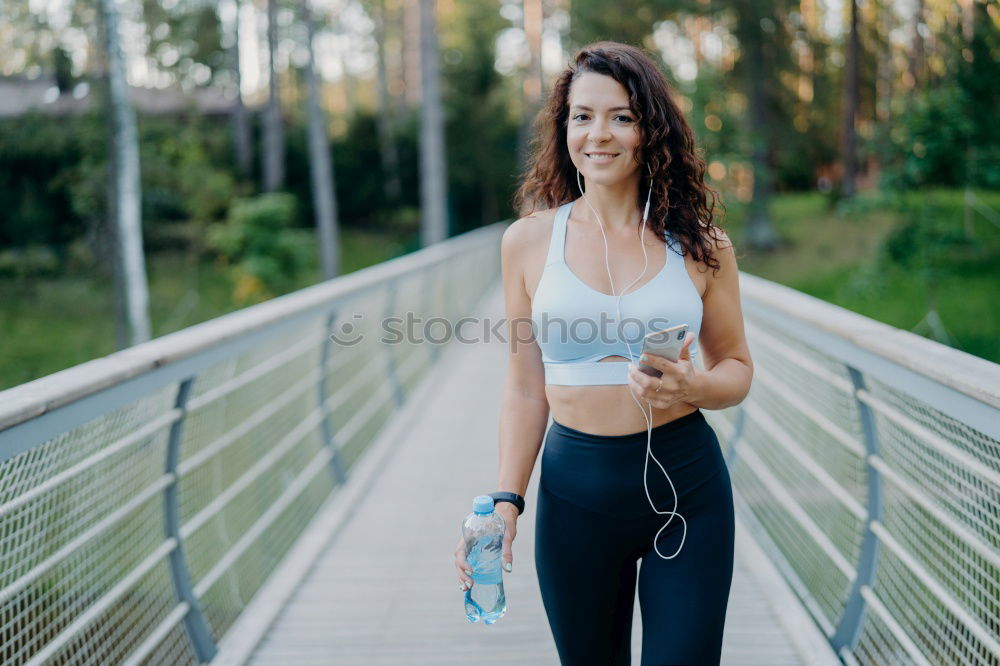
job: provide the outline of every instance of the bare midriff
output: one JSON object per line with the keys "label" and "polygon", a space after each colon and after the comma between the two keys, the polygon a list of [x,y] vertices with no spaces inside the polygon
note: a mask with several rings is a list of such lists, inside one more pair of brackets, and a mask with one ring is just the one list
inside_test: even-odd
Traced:
{"label": "bare midriff", "polygon": [[[559,423],[580,431],[600,435],[622,435],[645,431],[648,426],[642,411],[649,413],[649,406],[637,393],[638,405],[631,394],[629,384],[599,385],[563,385],[547,384],[545,390],[552,418]],[[526,257],[525,287],[532,296],[541,278],[546,256],[554,210],[541,213],[538,218],[547,220],[548,225],[539,225],[539,242],[533,246],[532,256]],[[573,266],[598,266],[592,273],[574,271],[585,283],[594,284],[606,277],[603,244],[598,247],[596,237],[584,252],[591,260],[574,261]],[[697,407],[686,402],[678,402],[665,409],[652,408],[652,427],[669,422],[695,411]],[[700,294],[704,294],[706,286],[704,274],[700,274],[690,256],[685,256],[685,263],[689,276]],[[648,229],[646,241],[649,246],[663,248],[663,243]],[[598,362],[628,362],[623,356],[608,356]],[[612,250],[612,254],[629,249],[624,246]],[[650,266],[653,275],[663,266]],[[634,241],[630,240],[628,245],[634,248]],[[641,254],[634,260],[641,262]]]}
{"label": "bare midriff", "polygon": [[[619,435],[630,434],[646,430],[647,424],[639,405],[649,414],[649,407],[637,393],[638,406],[630,393],[629,385],[610,385],[569,386],[563,385],[546,385],[545,390],[552,418],[556,421],[571,428],[592,434],[607,435]],[[679,402],[665,409],[652,409],[652,427],[672,421],[694,411],[696,407],[686,402]],[[625,357],[615,357],[602,358],[600,362],[628,362]]]}

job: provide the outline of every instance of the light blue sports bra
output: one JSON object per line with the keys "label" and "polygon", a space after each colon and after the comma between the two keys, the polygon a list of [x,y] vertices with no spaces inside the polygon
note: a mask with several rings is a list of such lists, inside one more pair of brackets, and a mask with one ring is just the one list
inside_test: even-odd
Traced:
{"label": "light blue sports bra", "polygon": [[[622,325],[617,324],[616,297],[602,293],[588,286],[568,268],[564,253],[567,224],[573,201],[560,206],[555,218],[546,263],[532,302],[532,329],[542,354],[546,384],[563,385],[594,385],[627,384],[628,363],[621,361],[597,362],[607,356],[621,356],[637,363],[642,347],[642,337],[648,333],[685,323],[696,337],[690,348],[691,355],[696,353],[702,316],[702,301],[686,269],[680,247],[668,232],[669,243],[665,244],[666,262],[663,268],[653,279],[630,291],[621,298]],[[631,356],[625,341],[631,345]]]}

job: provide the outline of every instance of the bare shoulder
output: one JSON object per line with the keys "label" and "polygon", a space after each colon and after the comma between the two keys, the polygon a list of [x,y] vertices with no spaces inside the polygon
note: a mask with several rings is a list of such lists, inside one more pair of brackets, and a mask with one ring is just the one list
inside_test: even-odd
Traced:
{"label": "bare shoulder", "polygon": [[504,232],[502,242],[502,251],[512,258],[519,257],[532,250],[538,248],[541,241],[548,238],[551,233],[552,223],[557,209],[547,209],[543,210],[536,210],[510,224]]}
{"label": "bare shoulder", "polygon": [[[709,242],[711,259],[714,259],[718,268],[707,271],[711,283],[719,279],[723,273],[734,273],[738,270],[736,266],[736,256],[734,244],[726,232],[720,227],[713,225],[705,233],[704,238]],[[702,262],[703,268],[708,269],[708,262]]]}
{"label": "bare shoulder", "polygon": [[547,209],[543,210],[536,210],[529,214],[518,219],[507,227],[504,233],[505,242],[515,245],[530,243],[551,230],[551,224],[557,209]]}
{"label": "bare shoulder", "polygon": [[703,298],[710,292],[713,286],[733,281],[738,272],[734,244],[726,232],[720,227],[713,224],[704,232],[704,238],[709,242],[711,258],[715,260],[710,264],[707,257],[702,261],[698,263],[698,272],[702,277],[705,288],[702,294]]}
{"label": "bare shoulder", "polygon": [[723,252],[727,254],[734,254],[734,246],[728,234],[720,227],[713,224],[709,228],[706,235],[713,247],[713,252]]}

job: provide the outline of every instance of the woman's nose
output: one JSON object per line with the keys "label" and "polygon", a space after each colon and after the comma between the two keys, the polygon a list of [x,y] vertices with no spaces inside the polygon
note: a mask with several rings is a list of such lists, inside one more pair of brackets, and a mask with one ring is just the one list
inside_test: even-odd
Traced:
{"label": "woman's nose", "polygon": [[591,140],[595,143],[603,143],[611,138],[611,134],[606,124],[600,121],[593,123],[591,128],[590,135]]}

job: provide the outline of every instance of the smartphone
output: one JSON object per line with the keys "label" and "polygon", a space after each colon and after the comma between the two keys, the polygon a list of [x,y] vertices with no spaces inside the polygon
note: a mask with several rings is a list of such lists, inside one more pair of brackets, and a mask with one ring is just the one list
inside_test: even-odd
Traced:
{"label": "smartphone", "polygon": [[[662,356],[674,361],[678,361],[688,328],[688,324],[681,324],[662,330],[653,332],[644,336],[642,352]],[[663,372],[638,362],[637,369],[653,377],[660,377]]]}

